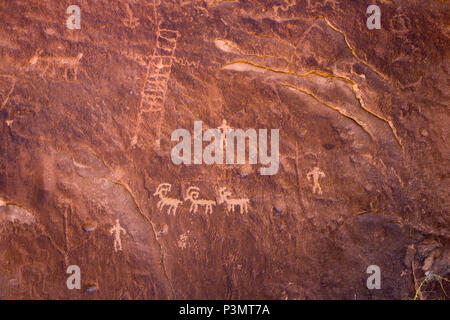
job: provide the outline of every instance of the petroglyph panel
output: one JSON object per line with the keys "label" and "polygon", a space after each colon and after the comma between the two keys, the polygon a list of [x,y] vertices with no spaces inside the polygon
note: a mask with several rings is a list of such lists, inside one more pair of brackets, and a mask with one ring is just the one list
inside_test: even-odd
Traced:
{"label": "petroglyph panel", "polygon": [[[450,205],[448,200],[449,118],[448,101],[448,1],[382,1],[302,0],[247,1],[199,0],[119,0],[79,1],[80,25],[66,10],[72,3],[50,0],[0,1],[0,262],[0,299],[9,299],[403,299],[447,299],[449,271]],[[264,147],[264,139],[244,137],[245,164],[194,160],[213,158],[215,142],[227,149],[226,130],[240,128],[259,130],[279,129],[279,167],[274,175],[260,175],[273,145]],[[180,141],[171,141],[172,132],[184,128],[191,136],[182,151],[190,152],[191,162],[172,163],[171,152]],[[367,266],[378,265],[382,273],[381,290],[370,290],[366,288]],[[78,265],[82,273],[81,290],[67,290],[67,266]],[[381,9],[381,29],[367,29],[367,7],[373,3]],[[202,121],[201,135],[210,134],[210,140],[193,139],[192,126]],[[247,161],[257,148],[256,162]]]}

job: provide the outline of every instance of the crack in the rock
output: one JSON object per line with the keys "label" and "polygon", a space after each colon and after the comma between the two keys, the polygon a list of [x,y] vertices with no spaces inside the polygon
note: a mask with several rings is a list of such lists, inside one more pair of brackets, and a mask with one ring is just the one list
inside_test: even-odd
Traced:
{"label": "crack in the rock", "polygon": [[347,46],[350,50],[355,59],[366,66],[372,71],[374,72],[385,80],[388,80],[388,77],[379,71],[373,66],[364,60],[359,57],[356,53],[356,51],[350,44],[348,40],[347,36],[343,31],[331,24],[329,20],[325,17],[323,16],[319,16],[314,19],[314,20],[323,19],[327,24],[327,25],[335,31],[342,35]]}
{"label": "crack in the rock", "polygon": [[361,108],[365,111],[388,124],[395,138],[400,146],[404,155],[405,149],[401,139],[398,134],[393,122],[379,115],[368,109],[365,105],[360,93],[360,89],[358,87],[356,83],[354,83],[352,87],[352,91],[353,91],[358,102]]}
{"label": "crack in the rock", "polygon": [[306,90],[297,86],[287,83],[279,83],[284,86],[301,92],[311,97],[321,104],[337,112],[347,118],[353,121],[367,133],[375,143],[377,141],[374,135],[370,132],[368,128],[366,128],[366,124],[358,120],[349,114],[344,110],[338,107],[331,105],[326,102],[322,100],[313,93]]}
{"label": "crack in the rock", "polygon": [[306,78],[313,75],[324,78],[328,78],[337,79],[347,84],[351,85],[351,89],[361,109],[366,112],[382,121],[387,123],[394,137],[401,148],[404,155],[405,150],[404,146],[400,137],[398,134],[393,122],[377,114],[366,107],[360,93],[360,90],[356,82],[348,78],[341,76],[325,72],[318,70],[311,70],[307,72],[301,74],[289,71],[274,68],[262,65],[259,65],[250,61],[244,60],[235,60],[231,62],[226,64],[225,64],[223,68],[239,64],[246,64],[254,68],[256,68],[271,72],[288,75],[296,77]]}
{"label": "crack in the rock", "polygon": [[174,297],[174,291],[173,286],[168,276],[167,271],[165,265],[165,257],[164,250],[161,244],[158,240],[157,234],[155,230],[155,227],[153,223],[141,210],[136,198],[135,197],[130,187],[125,183],[119,180],[113,180],[105,177],[107,180],[114,184],[122,186],[130,195],[139,213],[150,226],[155,236],[155,240],[159,247],[161,253],[160,262],[165,277],[169,285],[171,292],[172,297]]}

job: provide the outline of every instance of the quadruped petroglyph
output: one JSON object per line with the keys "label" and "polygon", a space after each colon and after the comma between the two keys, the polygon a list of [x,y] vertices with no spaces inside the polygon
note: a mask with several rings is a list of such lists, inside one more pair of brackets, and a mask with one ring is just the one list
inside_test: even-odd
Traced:
{"label": "quadruped petroglyph", "polygon": [[248,213],[248,205],[250,200],[247,198],[231,198],[231,192],[227,191],[227,189],[225,188],[221,188],[218,190],[219,196],[218,204],[226,203],[227,212],[230,213],[230,212],[234,213],[235,211],[235,206],[239,207],[240,211],[241,214],[246,213]]}
{"label": "quadruped petroglyph", "polygon": [[220,187],[217,191],[218,201],[205,199],[199,199],[200,193],[200,188],[191,185],[186,191],[186,195],[183,201],[176,199],[167,197],[167,195],[171,190],[172,185],[168,183],[163,183],[158,186],[156,192],[152,195],[159,196],[160,200],[158,201],[157,208],[162,212],[165,206],[168,206],[167,214],[175,215],[178,207],[180,205],[184,202],[190,202],[189,212],[192,214],[198,214],[199,207],[205,207],[204,211],[205,215],[209,215],[213,213],[213,207],[219,204],[225,204],[227,213],[235,213],[235,208],[238,207],[241,214],[247,214],[250,201],[248,198],[231,198],[231,192],[227,191],[227,187]]}
{"label": "quadruped petroglyph", "polygon": [[160,199],[157,205],[158,209],[162,211],[166,205],[168,208],[167,213],[169,214],[176,215],[176,211],[178,207],[178,206],[183,202],[176,199],[167,197],[167,194],[171,191],[172,185],[168,183],[163,183],[159,185],[157,189],[153,195],[155,196],[159,196]]}
{"label": "quadruped petroglyph", "polygon": [[69,70],[72,74],[72,81],[76,81],[77,79],[79,65],[81,60],[83,56],[83,53],[79,53],[76,57],[46,56],[41,55],[43,51],[39,48],[29,61],[29,67],[40,71],[39,75],[44,78],[50,69],[50,79],[60,79],[61,77],[66,81],[70,81],[69,76]]}
{"label": "quadruped petroglyph", "polygon": [[200,189],[197,187],[190,186],[186,192],[186,196],[183,201],[185,201],[189,200],[191,202],[191,206],[189,212],[192,213],[197,213],[198,211],[198,207],[200,206],[204,206],[205,208],[205,214],[210,214],[213,212],[213,208],[216,204],[216,202],[212,200],[198,199],[200,193]]}

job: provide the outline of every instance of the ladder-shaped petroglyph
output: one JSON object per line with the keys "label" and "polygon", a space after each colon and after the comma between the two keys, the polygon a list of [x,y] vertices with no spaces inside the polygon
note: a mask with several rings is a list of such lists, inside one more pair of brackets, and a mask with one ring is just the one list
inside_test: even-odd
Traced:
{"label": "ladder-shaped petroglyph", "polygon": [[167,195],[171,190],[172,186],[168,183],[163,183],[158,186],[156,192],[152,195],[157,196],[159,196],[160,199],[157,205],[157,208],[161,211],[163,210],[166,205],[168,207],[167,214],[169,214],[176,215],[176,211],[178,207],[182,202],[182,201],[172,198],[168,198]]}
{"label": "ladder-shaped petroglyph", "polygon": [[124,235],[128,233],[126,231],[120,224],[119,219],[116,219],[116,224],[110,229],[110,233],[114,236],[114,248],[115,252],[120,251],[122,251],[122,244],[120,235],[121,235],[122,232]]}
{"label": "ladder-shaped petroglyph", "polygon": [[157,146],[159,147],[160,134],[163,115],[163,109],[169,81],[177,43],[179,32],[175,30],[163,29],[159,28],[157,32],[157,42],[153,53],[149,60],[147,67],[144,84],[141,93],[140,101],[138,109],[138,116],[135,134],[131,143],[133,147],[137,142],[138,136],[140,129],[143,113],[154,112],[161,112],[157,125]]}
{"label": "ladder-shaped petroglyph", "polygon": [[322,189],[319,182],[320,178],[324,178],[325,177],[325,173],[318,167],[315,167],[307,173],[307,178],[308,180],[313,182],[312,192],[315,194],[321,195],[322,193]]}
{"label": "ladder-shaped petroglyph", "polygon": [[227,189],[223,187],[218,190],[219,195],[218,204],[226,203],[227,211],[229,214],[230,212],[234,213],[236,208],[234,207],[239,206],[241,214],[246,213],[248,213],[248,205],[250,200],[247,198],[238,198],[240,199],[234,198],[230,198],[231,196],[231,192],[227,191]]}
{"label": "ladder-shaped petroglyph", "polygon": [[186,198],[185,196],[184,201],[190,200],[191,204],[189,211],[190,213],[194,213],[197,214],[199,205],[200,206],[204,206],[205,208],[205,214],[212,214],[213,210],[213,206],[215,206],[216,202],[212,200],[200,199],[198,199],[200,193],[200,189],[197,187],[192,186],[187,189],[186,194]]}
{"label": "ladder-shaped petroglyph", "polygon": [[63,73],[63,77],[65,81],[69,81],[69,71],[72,71],[73,75],[73,81],[77,81],[78,70],[80,62],[83,56],[83,53],[80,53],[75,57],[42,56],[42,50],[39,48],[29,61],[29,67],[33,67],[40,71],[40,76],[44,77],[50,69],[51,71],[50,78],[57,78],[57,71],[62,69]]}

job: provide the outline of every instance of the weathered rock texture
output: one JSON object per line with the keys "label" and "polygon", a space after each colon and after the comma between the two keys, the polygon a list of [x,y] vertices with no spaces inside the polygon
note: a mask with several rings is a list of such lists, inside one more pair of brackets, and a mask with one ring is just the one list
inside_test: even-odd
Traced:
{"label": "weathered rock texture", "polygon": [[[160,1],[142,0],[114,1],[1,0],[0,13],[0,297],[43,299],[260,299],[370,299],[447,298],[450,248],[449,183],[449,1],[393,1],[281,0],[249,1],[192,0]],[[280,170],[275,176],[259,176],[259,165],[174,165],[170,158],[172,130],[184,128],[192,132],[193,120],[202,120],[205,128],[218,128],[224,119],[231,128],[280,128]],[[183,201],[190,186],[199,187],[199,199],[218,200],[217,190],[225,186],[233,198],[249,198],[248,212],[227,213],[226,204],[216,204],[211,214],[205,214],[205,205],[190,213],[190,200]],[[157,187],[164,182],[172,186],[165,196],[181,201],[174,215],[168,213],[168,206],[158,209]],[[368,30],[366,8],[372,3],[381,6],[382,30]],[[73,3],[81,7],[81,30],[68,30],[66,8]],[[381,290],[367,290],[367,266],[378,265],[382,272]],[[68,290],[66,268],[77,264],[81,270],[82,290]],[[318,179],[322,192],[313,187],[313,177],[308,175],[317,166],[324,175]],[[111,233],[117,220],[125,232]]]}

